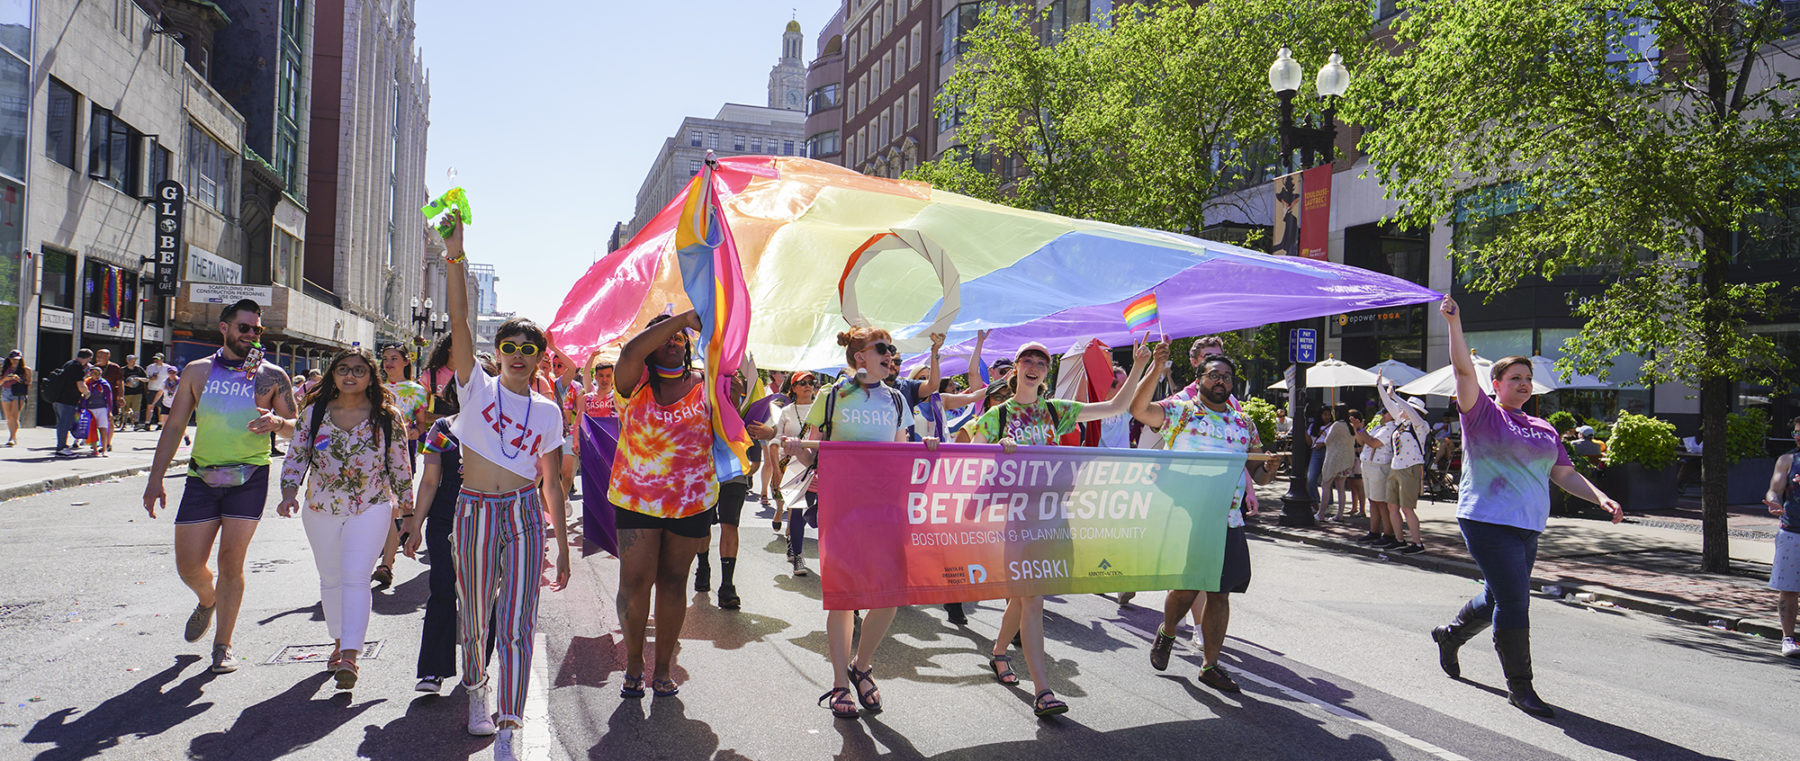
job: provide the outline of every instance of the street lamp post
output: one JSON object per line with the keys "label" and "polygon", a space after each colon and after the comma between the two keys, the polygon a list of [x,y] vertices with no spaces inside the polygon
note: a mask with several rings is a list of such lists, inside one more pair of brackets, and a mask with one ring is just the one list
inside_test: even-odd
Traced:
{"label": "street lamp post", "polygon": [[[413,326],[412,356],[417,357],[421,353],[417,350],[423,342],[423,335],[433,318],[433,300],[428,297],[422,303],[418,297],[412,297],[411,302],[411,319]],[[416,378],[418,368],[414,368]]]}
{"label": "street lamp post", "polygon": [[[1326,164],[1333,160],[1336,134],[1335,99],[1347,90],[1350,75],[1336,51],[1318,72],[1315,85],[1324,107],[1320,126],[1295,121],[1293,103],[1304,77],[1300,64],[1293,60],[1290,49],[1282,47],[1269,71],[1269,83],[1280,102],[1278,131],[1282,167],[1285,173],[1312,167],[1319,156]],[[1289,489],[1282,497],[1283,509],[1278,523],[1285,526],[1310,526],[1314,524],[1315,497],[1307,480],[1312,451],[1304,436],[1311,419],[1307,406],[1306,368],[1299,362],[1293,347],[1294,331],[1289,329],[1289,358],[1294,362],[1295,373],[1289,391],[1292,408],[1292,422]],[[1301,154],[1301,164],[1295,167],[1292,156],[1297,149]]]}

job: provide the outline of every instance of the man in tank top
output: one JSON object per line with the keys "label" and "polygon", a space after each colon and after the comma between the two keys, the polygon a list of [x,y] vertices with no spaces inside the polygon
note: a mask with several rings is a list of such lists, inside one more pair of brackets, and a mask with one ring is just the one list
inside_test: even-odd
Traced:
{"label": "man in tank top", "polygon": [[[230,645],[245,586],[243,568],[248,546],[267,502],[270,434],[292,437],[296,415],[290,379],[280,367],[262,360],[260,306],[247,298],[223,308],[218,324],[222,347],[209,357],[193,361],[183,369],[170,406],[169,422],[160,436],[142,501],[152,520],[166,503],[164,473],[184,436],[190,414],[198,420],[191,460],[176,517],[175,551],[178,573],[199,599],[186,624],[185,639],[192,643],[202,638],[217,616],[211,671],[224,674],[238,668]],[[206,567],[218,538],[217,577]]]}

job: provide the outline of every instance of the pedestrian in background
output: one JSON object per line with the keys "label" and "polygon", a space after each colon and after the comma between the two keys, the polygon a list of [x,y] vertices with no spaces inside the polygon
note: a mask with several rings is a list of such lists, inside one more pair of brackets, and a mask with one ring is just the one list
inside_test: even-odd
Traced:
{"label": "pedestrian in background", "polygon": [[152,360],[145,368],[147,375],[145,387],[145,396],[139,430],[148,430],[159,423],[160,413],[164,406],[164,384],[168,375],[174,368],[164,362],[164,354],[159,353],[152,355]]}
{"label": "pedestrian in background", "polygon": [[105,380],[103,368],[96,366],[90,366],[80,388],[82,412],[89,418],[87,441],[92,445],[91,456],[99,456],[110,453],[112,425],[111,420],[114,403],[113,386]]}
{"label": "pedestrian in background", "polygon": [[[412,380],[412,366],[405,347],[394,342],[380,348],[380,381],[393,398],[409,445],[406,451],[409,467],[415,466],[418,438],[420,433],[419,416],[428,401],[424,386]],[[400,527],[407,515],[397,511],[391,518],[389,532],[381,553],[381,562],[371,574],[371,579],[382,589],[389,587],[394,582],[392,569],[401,539]]]}
{"label": "pedestrian in background", "polygon": [[[124,376],[122,366],[110,360],[111,352],[107,349],[99,349],[96,353],[94,365],[100,367],[111,392],[111,403],[109,407],[110,417],[115,421],[118,417],[121,390],[123,386]],[[106,445],[105,449],[110,452],[110,445]]]}
{"label": "pedestrian in background", "polygon": [[1355,431],[1357,439],[1362,446],[1359,456],[1369,510],[1370,526],[1366,534],[1355,541],[1360,544],[1382,545],[1395,540],[1398,530],[1391,522],[1388,507],[1391,497],[1387,492],[1388,470],[1393,453],[1387,443],[1394,425],[1389,418],[1377,418],[1375,425]]}
{"label": "pedestrian in background", "polygon": [[56,415],[56,455],[65,457],[72,456],[76,453],[70,446],[70,436],[76,424],[82,399],[81,386],[87,375],[87,368],[93,362],[94,352],[86,347],[77,351],[75,358],[65,363],[44,380],[46,395],[53,404]]}
{"label": "pedestrian in background", "polygon": [[1341,406],[1326,411],[1325,415],[1330,421],[1321,432],[1319,447],[1315,452],[1323,451],[1320,482],[1321,500],[1316,520],[1325,521],[1327,512],[1335,502],[1338,511],[1331,520],[1341,522],[1347,505],[1345,480],[1355,460],[1354,443],[1355,439],[1348,422],[1348,411]]}
{"label": "pedestrian in background", "polygon": [[300,406],[293,456],[288,457],[282,470],[279,515],[290,518],[301,509],[296,495],[304,482],[308,490],[302,521],[319,572],[322,606],[334,648],[326,668],[335,672],[338,689],[353,689],[358,677],[357,655],[364,650],[373,596],[364,575],[374,564],[395,512],[412,513],[412,472],[406,426],[390,392],[377,382],[375,358],[364,348],[340,351],[327,366],[326,379]]}
{"label": "pedestrian in background", "polygon": [[1377,390],[1392,426],[1386,439],[1390,456],[1385,493],[1389,497],[1391,517],[1397,540],[1381,546],[1404,555],[1418,554],[1425,550],[1420,522],[1416,512],[1416,504],[1423,487],[1427,422],[1424,405],[1416,399],[1401,400],[1395,393],[1393,382],[1382,377],[1377,380]]}
{"label": "pedestrian in background", "polygon": [[20,351],[16,349],[10,352],[0,367],[0,413],[4,414],[8,428],[9,438],[5,446],[10,447],[15,446],[22,413],[31,385],[32,374]]}
{"label": "pedestrian in background", "polygon": [[147,389],[148,371],[138,363],[136,355],[127,355],[125,364],[121,369],[123,379],[122,388],[115,389],[121,396],[116,423],[118,429],[124,429],[128,426],[139,423],[139,415],[143,405],[144,395]]}
{"label": "pedestrian in background", "polygon": [[1771,513],[1780,518],[1780,530],[1776,538],[1776,549],[1769,584],[1778,594],[1778,613],[1782,632],[1781,653],[1788,658],[1800,657],[1800,647],[1795,638],[1797,612],[1800,608],[1800,513],[1800,463],[1800,416],[1791,421],[1793,439],[1796,449],[1780,456],[1776,462],[1764,503]]}
{"label": "pedestrian in background", "polygon": [[1490,399],[1479,384],[1454,299],[1446,297],[1441,304],[1449,335],[1463,435],[1464,457],[1457,518],[1468,548],[1483,576],[1483,590],[1463,606],[1450,623],[1432,630],[1432,638],[1439,644],[1440,666],[1450,677],[1460,677],[1459,647],[1490,625],[1512,705],[1535,716],[1552,717],[1555,711],[1534,692],[1529,622],[1530,578],[1540,534],[1546,527],[1550,504],[1549,483],[1608,509],[1615,524],[1623,518],[1623,508],[1576,471],[1553,425],[1520,409],[1532,397],[1532,365],[1528,357],[1513,356],[1494,361],[1490,373],[1496,399]]}

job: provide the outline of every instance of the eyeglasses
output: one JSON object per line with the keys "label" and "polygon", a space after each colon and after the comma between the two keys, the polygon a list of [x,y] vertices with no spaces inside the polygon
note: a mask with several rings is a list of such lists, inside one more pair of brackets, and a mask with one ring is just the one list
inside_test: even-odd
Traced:
{"label": "eyeglasses", "polygon": [[522,344],[510,341],[500,342],[498,346],[499,352],[504,355],[511,355],[515,354],[527,357],[538,355],[540,351],[539,347],[535,344],[527,343]]}
{"label": "eyeglasses", "polygon": [[870,346],[874,351],[879,354],[891,356],[897,356],[899,352],[896,346],[883,342],[875,342]]}
{"label": "eyeglasses", "polygon": [[259,325],[255,325],[244,323],[236,324],[236,332],[240,334],[252,334],[259,337],[264,334],[264,328]]}
{"label": "eyeglasses", "polygon": [[1206,381],[1224,383],[1234,383],[1234,376],[1227,374],[1213,373],[1209,372],[1200,377]]}
{"label": "eyeglasses", "polygon": [[796,387],[818,387],[819,383],[815,380],[802,380],[791,384]]}
{"label": "eyeglasses", "polygon": [[344,377],[366,377],[369,373],[369,368],[361,365],[340,365],[333,370],[337,376]]}

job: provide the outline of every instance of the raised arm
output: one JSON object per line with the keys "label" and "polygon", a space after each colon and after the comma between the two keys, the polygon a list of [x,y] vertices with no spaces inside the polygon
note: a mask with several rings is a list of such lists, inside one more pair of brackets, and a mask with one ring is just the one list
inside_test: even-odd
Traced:
{"label": "raised arm", "polygon": [[1145,425],[1159,429],[1167,422],[1161,406],[1152,402],[1155,388],[1166,368],[1169,358],[1168,344],[1164,342],[1156,345],[1150,360],[1150,365],[1135,388],[1131,398],[1130,410],[1134,418]]}
{"label": "raised arm", "polygon": [[629,396],[643,382],[647,358],[682,329],[700,330],[701,325],[695,310],[690,309],[669,320],[665,320],[648,326],[631,338],[622,349],[614,370],[614,386],[620,396]]}
{"label": "raised arm", "polygon": [[978,331],[976,339],[972,349],[966,373],[969,378],[969,387],[976,386],[982,359],[985,343],[990,331],[984,328]]}
{"label": "raised arm", "polygon": [[1394,390],[1392,382],[1380,377],[1377,384],[1378,393],[1390,420],[1405,420],[1417,431],[1424,431],[1429,429],[1428,421],[1411,405],[1400,400]]}
{"label": "raised arm", "polygon": [[1108,419],[1131,411],[1131,404],[1135,397],[1137,388],[1148,368],[1149,361],[1153,353],[1147,344],[1140,343],[1133,347],[1133,365],[1125,381],[1109,400],[1102,402],[1085,405],[1077,417],[1077,422]]}
{"label": "raised arm", "polygon": [[939,389],[942,380],[940,354],[946,335],[941,333],[934,333],[930,335],[931,345],[928,364],[928,374],[924,386],[926,396]]}
{"label": "raised arm", "polygon": [[453,226],[450,235],[445,238],[446,250],[446,306],[450,319],[451,339],[449,364],[457,376],[457,384],[462,385],[469,383],[475,367],[474,338],[470,318],[467,291],[466,252],[464,248],[464,226],[457,211],[452,211]]}
{"label": "raised arm", "polygon": [[1476,369],[1463,332],[1460,310],[1453,298],[1446,296],[1439,307],[1447,322],[1449,338],[1449,351],[1456,381],[1457,401],[1460,410],[1466,412],[1473,408],[1475,401],[1482,393]]}

